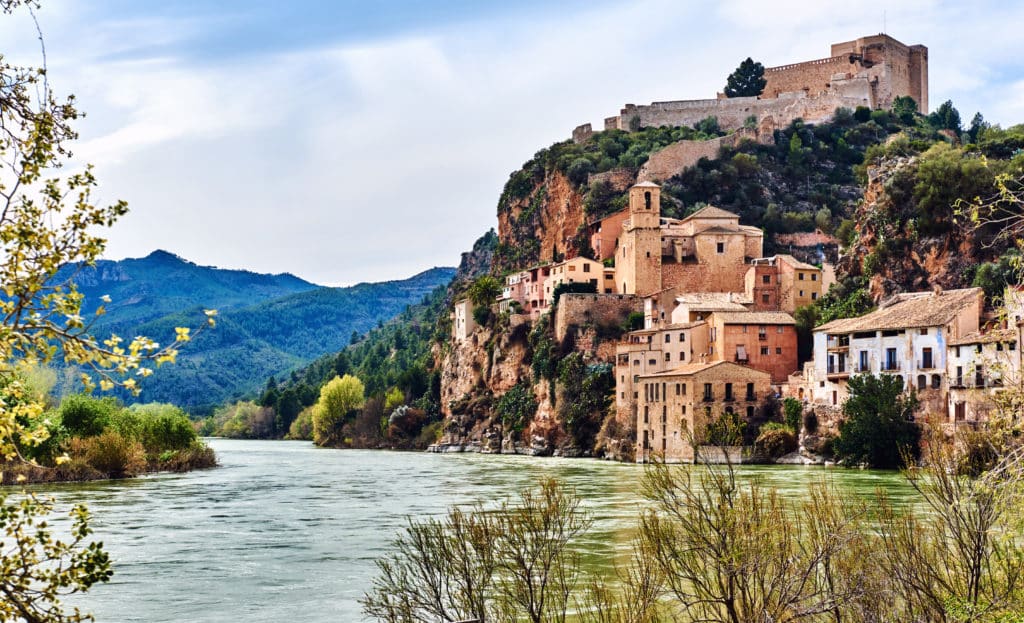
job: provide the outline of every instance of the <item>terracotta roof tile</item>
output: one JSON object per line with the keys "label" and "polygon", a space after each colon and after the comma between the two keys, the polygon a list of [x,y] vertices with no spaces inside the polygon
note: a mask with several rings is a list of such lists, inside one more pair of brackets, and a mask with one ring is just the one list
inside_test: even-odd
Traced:
{"label": "terracotta roof tile", "polygon": [[898,295],[878,310],[856,318],[838,319],[815,328],[815,332],[848,333],[860,331],[891,330],[945,325],[966,308],[977,308],[983,292],[979,287],[939,292],[923,292],[902,294]]}
{"label": "terracotta roof tile", "polygon": [[725,324],[752,324],[795,325],[795,321],[793,317],[787,313],[783,312],[766,312],[746,311],[742,312],[734,311],[719,311],[713,313],[715,317],[719,319]]}

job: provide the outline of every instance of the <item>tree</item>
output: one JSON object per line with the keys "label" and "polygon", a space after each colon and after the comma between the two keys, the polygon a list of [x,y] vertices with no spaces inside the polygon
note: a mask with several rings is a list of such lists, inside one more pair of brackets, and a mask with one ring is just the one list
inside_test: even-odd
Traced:
{"label": "tree", "polygon": [[492,621],[564,622],[572,608],[580,558],[573,548],[574,542],[586,533],[592,523],[589,514],[581,508],[581,498],[548,478],[535,490],[522,490],[515,501],[505,499],[495,511],[477,505],[467,510],[454,508],[441,520],[412,521],[394,544],[394,552],[377,562],[379,572],[372,590],[361,599],[365,614],[390,623],[417,623],[421,621]]}
{"label": "tree", "polygon": [[341,441],[341,427],[350,412],[362,406],[364,399],[364,386],[358,378],[349,375],[342,377],[335,377],[322,387],[318,402],[314,405],[312,414],[313,432],[313,439],[316,444],[321,446],[330,445],[339,445]]}
{"label": "tree", "polygon": [[764,77],[764,66],[748,57],[738,67],[733,73],[728,76],[724,93],[728,98],[760,96],[768,82]]}
{"label": "tree", "polygon": [[983,116],[980,112],[976,112],[966,133],[968,142],[972,143],[976,143],[984,132],[991,127],[990,124],[985,121]]}
{"label": "tree", "polygon": [[[154,365],[175,361],[179,346],[193,337],[188,328],[179,327],[166,347],[144,336],[127,341],[116,334],[102,341],[89,333],[94,319],[82,317],[83,298],[73,282],[58,282],[54,278],[61,267],[91,265],[102,254],[106,241],[90,231],[98,227],[109,227],[128,210],[123,200],[104,207],[93,202],[92,193],[98,185],[90,167],[62,178],[56,174],[70,154],[70,143],[78,136],[71,125],[79,118],[73,95],[61,100],[49,87],[46,69],[1,64],[0,69],[0,227],[0,282],[4,291],[0,301],[0,405],[0,455],[3,459],[21,458],[15,439],[28,446],[43,441],[48,434],[44,427],[26,428],[22,422],[37,420],[44,406],[27,395],[18,370],[49,361],[59,353],[67,363],[86,369],[80,380],[89,391],[97,384],[106,391],[118,386],[137,394],[140,380],[152,374]],[[0,9],[6,16],[21,8],[31,11],[38,3],[24,0],[0,0]],[[95,312],[96,318],[104,313],[103,304]],[[206,312],[211,325],[215,311]]]}
{"label": "tree", "polygon": [[929,115],[928,119],[930,124],[935,128],[939,130],[950,130],[958,134],[961,132],[961,121],[960,114],[954,106],[951,100],[947,100],[935,111]]}
{"label": "tree", "polygon": [[64,596],[86,591],[94,584],[108,581],[112,575],[111,562],[101,543],[86,541],[93,530],[89,527],[90,515],[84,506],[78,504],[70,512],[70,540],[56,538],[47,520],[54,512],[53,500],[41,500],[30,494],[19,502],[9,503],[0,499],[0,532],[5,548],[0,560],[0,621],[69,622],[92,620],[92,616],[84,615],[76,608],[69,614],[63,610],[60,600]]}
{"label": "tree", "polygon": [[911,96],[898,96],[893,101],[891,111],[903,124],[909,124],[913,122],[914,116],[918,110],[917,102]]}
{"label": "tree", "polygon": [[862,374],[851,377],[848,382],[849,396],[842,408],[845,420],[840,424],[838,437],[833,444],[837,458],[854,465],[863,463],[880,468],[894,468],[904,464],[904,456],[918,457],[919,451],[920,430],[912,420],[919,403],[915,395],[904,393],[902,378],[897,375],[884,374],[877,376],[870,374]]}
{"label": "tree", "polygon": [[506,430],[517,433],[522,431],[536,412],[538,406],[533,394],[532,387],[524,381],[520,381],[497,400],[496,412]]}
{"label": "tree", "polygon": [[487,274],[476,279],[467,290],[467,294],[474,306],[490,306],[502,290],[500,282],[494,277]]}

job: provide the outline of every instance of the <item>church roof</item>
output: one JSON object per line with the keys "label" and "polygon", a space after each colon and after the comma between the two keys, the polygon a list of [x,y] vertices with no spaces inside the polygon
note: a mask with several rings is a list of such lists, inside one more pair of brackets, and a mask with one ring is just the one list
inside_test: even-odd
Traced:
{"label": "church roof", "polygon": [[650,181],[644,181],[636,184],[632,187],[641,187],[660,188],[658,185]]}
{"label": "church roof", "polygon": [[684,221],[697,218],[714,219],[739,219],[739,215],[730,212],[713,206],[707,206],[682,219],[685,220]]}

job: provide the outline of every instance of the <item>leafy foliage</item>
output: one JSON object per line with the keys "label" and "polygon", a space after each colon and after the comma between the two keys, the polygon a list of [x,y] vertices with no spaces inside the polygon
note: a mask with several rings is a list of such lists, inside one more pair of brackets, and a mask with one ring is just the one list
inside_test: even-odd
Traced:
{"label": "leafy foliage", "polygon": [[919,454],[920,431],[913,421],[913,415],[920,404],[914,394],[905,394],[902,379],[899,375],[882,375],[862,374],[851,377],[848,382],[849,397],[843,405],[844,420],[840,425],[840,434],[833,444],[836,456],[848,464],[856,465],[863,463],[880,468],[895,468],[903,465],[903,454],[916,458]]}
{"label": "leafy foliage", "polygon": [[584,449],[593,448],[595,437],[608,414],[615,388],[614,374],[610,364],[585,365],[581,354],[575,351],[558,362],[558,382],[562,391],[561,398],[558,402],[558,411],[567,431],[572,437],[577,447]]}
{"label": "leafy foliage", "polygon": [[70,512],[69,538],[63,539],[56,536],[48,518],[54,514],[54,501],[28,495],[16,502],[0,497],[0,528],[4,549],[0,555],[0,621],[31,621],[61,623],[94,620],[74,607],[69,613],[61,604],[61,598],[89,590],[94,584],[108,582],[113,572],[108,554],[103,550],[102,543],[88,540],[92,532],[90,525],[91,516],[84,506],[78,504]]}
{"label": "leafy foliage", "polygon": [[537,403],[531,385],[521,380],[498,399],[495,411],[506,430],[517,433],[522,432],[537,411]]}
{"label": "leafy foliage", "polygon": [[760,95],[768,83],[764,76],[764,66],[748,56],[737,68],[733,73],[728,76],[724,92],[727,98],[742,97],[752,97]]}
{"label": "leafy foliage", "polygon": [[338,445],[342,442],[341,431],[341,426],[352,411],[363,406],[364,400],[364,387],[357,377],[346,375],[342,377],[335,377],[321,388],[319,398],[313,409],[312,416],[314,442],[318,445]]}

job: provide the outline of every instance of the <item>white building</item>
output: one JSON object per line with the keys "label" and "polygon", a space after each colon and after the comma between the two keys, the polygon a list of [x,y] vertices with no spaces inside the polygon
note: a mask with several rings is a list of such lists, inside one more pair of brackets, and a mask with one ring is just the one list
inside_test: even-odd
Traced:
{"label": "white building", "polygon": [[860,317],[836,320],[816,328],[814,332],[814,364],[805,368],[808,373],[805,382],[812,402],[830,405],[841,405],[847,397],[847,379],[854,374],[863,373],[900,375],[905,387],[915,387],[927,413],[946,413],[948,397],[948,346],[978,331],[984,304],[984,295],[980,288],[901,294],[886,302],[876,311]]}

